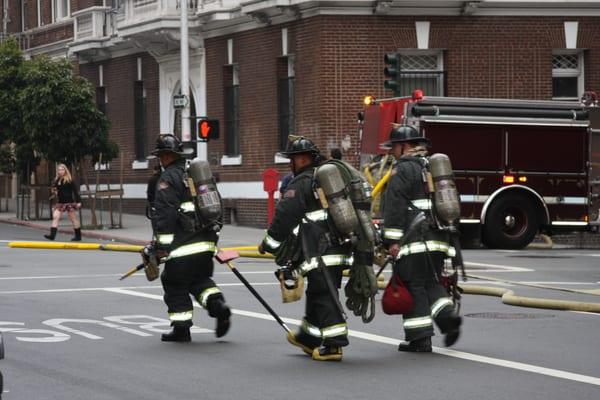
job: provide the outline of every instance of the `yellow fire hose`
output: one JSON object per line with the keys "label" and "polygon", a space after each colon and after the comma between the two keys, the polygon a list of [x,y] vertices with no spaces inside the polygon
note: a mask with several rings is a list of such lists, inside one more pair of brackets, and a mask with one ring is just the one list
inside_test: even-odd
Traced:
{"label": "yellow fire hose", "polygon": [[486,287],[470,285],[461,286],[465,294],[470,294],[491,296],[500,297],[504,304],[532,308],[549,309],[600,313],[600,303],[595,303],[583,302],[536,298],[519,296],[515,295],[513,291],[505,288]]}
{"label": "yellow fire hose", "polygon": [[379,181],[375,187],[372,192],[372,198],[374,199],[380,195],[385,186],[391,177],[392,169],[391,167],[387,172]]}
{"label": "yellow fire hose", "polygon": [[[466,294],[493,296],[500,297],[504,304],[524,307],[589,312],[600,313],[600,303],[558,300],[518,296],[511,290],[504,288],[500,288],[469,285],[460,286]],[[143,246],[115,244],[56,242],[15,241],[7,243],[10,248],[58,249],[79,250],[94,250],[136,252],[142,251]],[[224,248],[221,250],[234,250],[239,251],[241,257],[271,259],[275,258],[271,254],[259,254],[256,246],[241,246],[237,247]],[[592,295],[600,295],[594,291],[587,291],[557,288],[528,284],[521,285],[545,289],[552,289]],[[488,277],[469,275],[474,278],[499,281],[514,284],[520,284],[517,282],[512,282]],[[379,289],[385,288],[387,283],[380,275],[378,282]]]}
{"label": "yellow fire hose", "polygon": [[[84,243],[62,242],[30,241],[14,241],[8,243],[8,247],[13,248],[49,249],[83,250],[99,250],[110,251],[133,252],[140,252],[144,246],[139,245],[117,244]],[[235,247],[222,248],[222,250],[234,250],[239,252],[241,257],[260,258],[274,258],[274,256],[267,254],[260,254],[257,250],[257,246],[241,246]]]}

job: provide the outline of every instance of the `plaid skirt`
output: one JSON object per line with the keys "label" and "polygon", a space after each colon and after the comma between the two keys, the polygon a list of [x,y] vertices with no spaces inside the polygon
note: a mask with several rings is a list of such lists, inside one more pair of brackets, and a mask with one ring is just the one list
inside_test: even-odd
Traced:
{"label": "plaid skirt", "polygon": [[61,212],[67,212],[76,211],[78,210],[77,203],[56,203],[53,208],[53,210],[57,210]]}

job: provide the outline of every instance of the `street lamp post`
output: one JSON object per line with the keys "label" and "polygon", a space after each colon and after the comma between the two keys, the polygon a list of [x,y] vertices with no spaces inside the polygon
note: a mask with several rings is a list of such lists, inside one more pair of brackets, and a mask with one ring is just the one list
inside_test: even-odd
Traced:
{"label": "street lamp post", "polygon": [[189,62],[188,31],[188,0],[180,0],[181,16],[181,22],[180,33],[181,39],[180,43],[181,61],[181,93],[188,101],[181,111],[182,141],[187,142],[191,141],[190,116],[190,107],[189,103],[191,99],[189,95],[189,78],[188,74]]}

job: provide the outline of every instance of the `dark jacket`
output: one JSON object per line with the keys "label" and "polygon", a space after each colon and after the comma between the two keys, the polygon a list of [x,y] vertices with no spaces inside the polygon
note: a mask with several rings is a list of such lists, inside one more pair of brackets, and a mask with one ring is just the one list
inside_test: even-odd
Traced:
{"label": "dark jacket", "polygon": [[350,265],[350,246],[341,246],[328,241],[329,234],[328,211],[322,208],[319,200],[315,197],[313,189],[313,181],[314,167],[308,167],[296,175],[289,184],[276,207],[275,215],[263,242],[265,250],[271,253],[276,253],[284,241],[292,241],[303,250],[299,258],[294,261],[295,266],[299,266],[303,274],[317,267],[313,259],[319,255],[338,255],[343,257],[339,260],[334,257],[324,258],[324,262],[328,265]]}
{"label": "dark jacket", "polygon": [[68,182],[64,182],[58,179],[53,182],[53,187],[56,191],[57,195],[56,195],[58,203],[80,203],[81,199],[79,194],[78,185],[74,181]]}
{"label": "dark jacket", "polygon": [[171,250],[185,244],[203,241],[217,242],[217,234],[211,230],[194,230],[194,214],[191,194],[184,181],[185,171],[185,160],[181,159],[172,163],[165,168],[158,181],[154,198],[154,208],[152,216],[152,226],[155,238],[161,247]]}
{"label": "dark jacket", "polygon": [[[402,240],[407,240],[400,249],[399,257],[405,256],[423,251],[423,239],[427,239],[427,251],[440,251],[452,256],[454,251],[448,244],[447,235],[436,231],[431,228],[432,214],[432,203],[427,191],[423,173],[426,160],[422,157],[416,156],[402,156],[392,174],[385,195],[384,224],[384,239],[387,245],[398,243]],[[408,228],[419,211],[423,211],[428,218],[429,225],[425,225],[424,236],[419,230],[408,238],[404,238]]]}

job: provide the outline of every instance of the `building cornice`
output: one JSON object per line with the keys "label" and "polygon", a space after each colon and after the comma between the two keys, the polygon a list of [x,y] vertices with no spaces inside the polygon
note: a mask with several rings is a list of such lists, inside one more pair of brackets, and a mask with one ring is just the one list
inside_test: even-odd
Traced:
{"label": "building cornice", "polygon": [[285,23],[299,19],[322,15],[327,16],[407,16],[424,17],[447,16],[482,17],[579,17],[600,16],[600,1],[595,0],[573,1],[564,0],[532,1],[491,0],[477,1],[394,1],[384,0],[370,1],[358,0],[324,1],[261,0],[240,1],[240,7],[235,9],[229,6],[227,10],[199,11],[197,14],[203,22],[202,31],[205,38],[216,37],[258,28],[267,25],[273,25]]}

